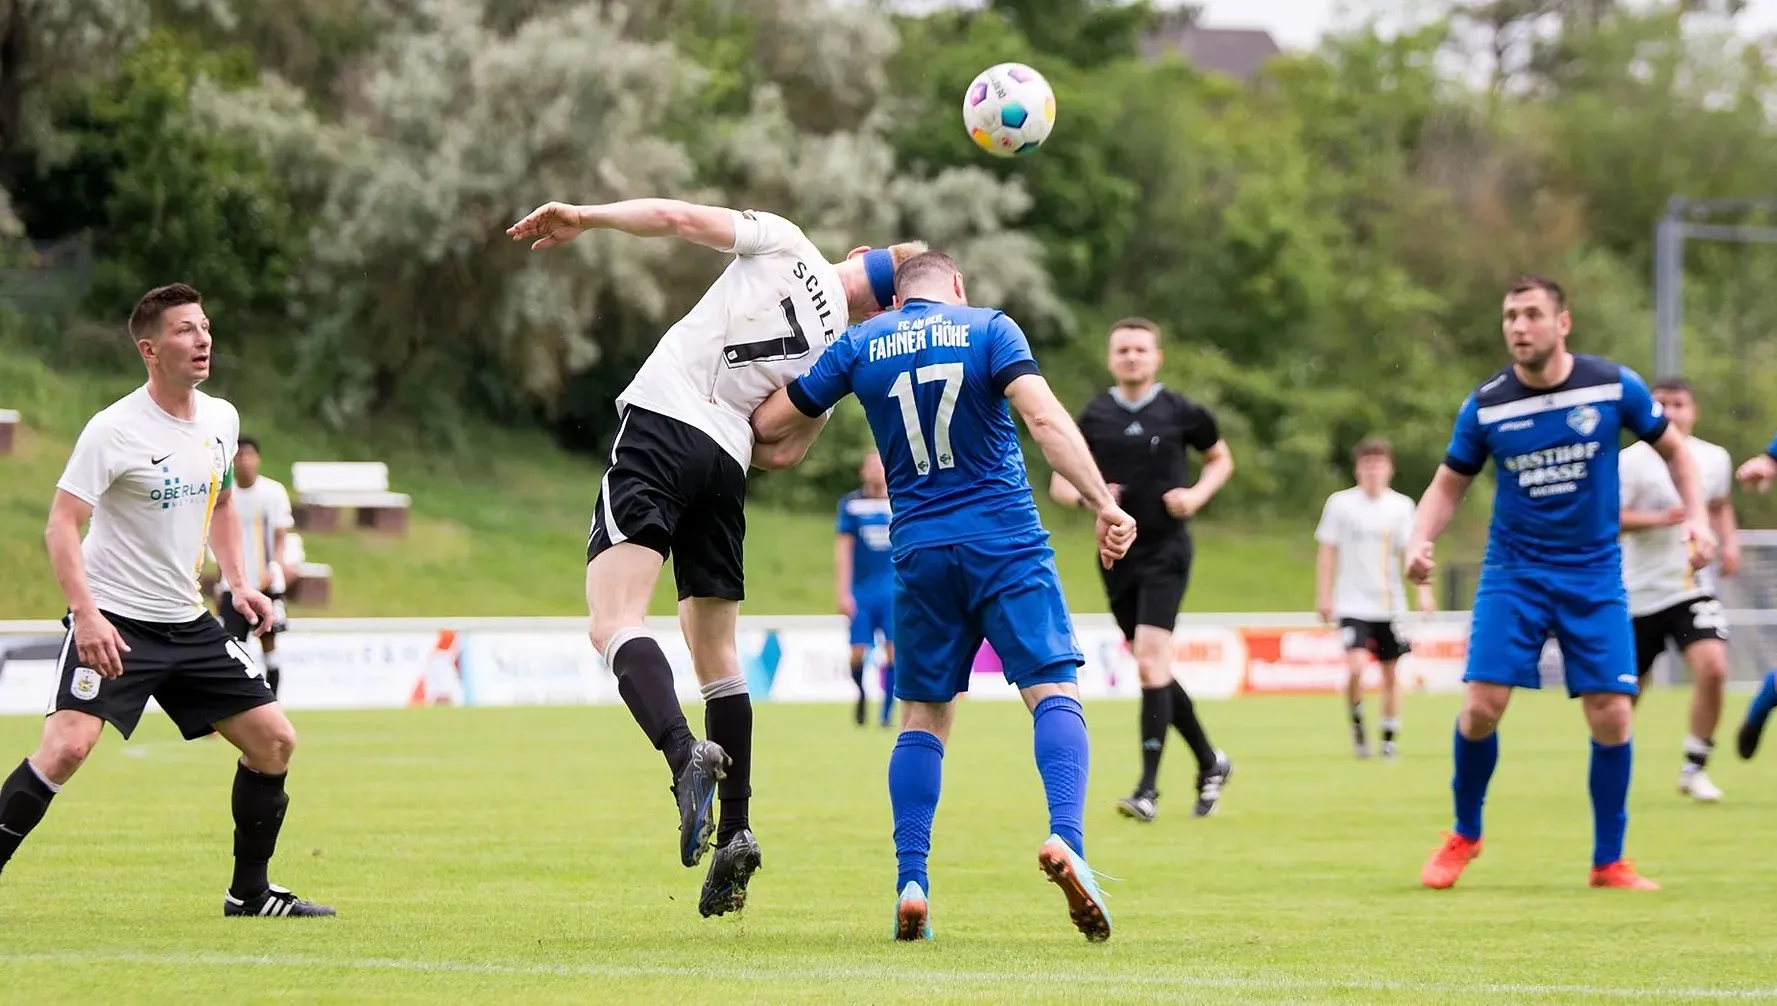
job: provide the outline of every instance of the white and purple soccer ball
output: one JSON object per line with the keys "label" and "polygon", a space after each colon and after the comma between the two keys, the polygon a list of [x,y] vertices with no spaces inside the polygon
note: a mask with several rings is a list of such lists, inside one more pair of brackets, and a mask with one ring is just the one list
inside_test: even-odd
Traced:
{"label": "white and purple soccer ball", "polygon": [[968,87],[963,104],[963,119],[971,137],[982,149],[995,156],[1008,157],[1028,154],[1035,151],[1049,136],[1056,118],[1056,103],[1051,87],[1041,74],[1027,65],[1009,62],[995,65],[981,72]]}

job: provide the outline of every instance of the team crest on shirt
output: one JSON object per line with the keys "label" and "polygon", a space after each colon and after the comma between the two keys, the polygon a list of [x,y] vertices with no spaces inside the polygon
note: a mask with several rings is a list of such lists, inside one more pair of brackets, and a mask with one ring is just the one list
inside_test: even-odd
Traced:
{"label": "team crest on shirt", "polygon": [[1566,419],[1567,424],[1581,436],[1590,436],[1596,429],[1600,423],[1601,415],[1596,407],[1589,405],[1581,405],[1569,410]]}
{"label": "team crest on shirt", "polygon": [[97,697],[100,691],[101,677],[94,669],[83,667],[76,667],[69,688],[70,693],[73,697],[82,701],[90,701]]}

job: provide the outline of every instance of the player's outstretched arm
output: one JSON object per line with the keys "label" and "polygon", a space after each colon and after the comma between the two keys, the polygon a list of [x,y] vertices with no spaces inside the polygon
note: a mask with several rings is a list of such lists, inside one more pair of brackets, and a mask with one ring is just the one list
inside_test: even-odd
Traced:
{"label": "player's outstretched arm", "polygon": [[1446,465],[1440,465],[1431,484],[1420,500],[1416,511],[1413,531],[1406,548],[1407,577],[1416,584],[1428,584],[1435,570],[1433,544],[1447,528],[1473,480],[1473,476],[1461,474]]}
{"label": "player's outstretched arm", "polygon": [[661,198],[640,198],[605,204],[571,204],[552,201],[534,210],[506,231],[515,240],[532,240],[531,250],[541,250],[565,243],[592,229],[610,229],[641,237],[675,237],[721,251],[733,250],[736,244],[735,213],[730,209]]}
{"label": "player's outstretched arm", "polygon": [[1120,509],[1103,478],[1077,425],[1040,374],[1026,373],[1012,380],[1005,388],[1005,395],[1022,417],[1052,468],[1075,487],[1088,505],[1098,512],[1098,531],[1101,562],[1107,567],[1126,554],[1135,537],[1135,521]]}
{"label": "player's outstretched arm", "polygon": [[1701,568],[1713,560],[1717,544],[1702,486],[1701,474],[1693,456],[1684,446],[1686,437],[1673,426],[1668,425],[1652,445],[1666,460],[1673,481],[1686,512],[1685,533],[1690,545],[1692,568]]}
{"label": "player's outstretched arm", "polygon": [[823,413],[813,417],[805,415],[793,402],[786,389],[780,388],[772,393],[754,412],[751,421],[755,439],[751,463],[756,467],[769,470],[787,469],[800,463],[828,421],[829,413]]}

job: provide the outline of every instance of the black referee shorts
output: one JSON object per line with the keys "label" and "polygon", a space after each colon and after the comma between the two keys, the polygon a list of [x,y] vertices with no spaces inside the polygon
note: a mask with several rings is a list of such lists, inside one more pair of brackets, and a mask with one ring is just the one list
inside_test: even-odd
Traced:
{"label": "black referee shorts", "polygon": [[62,648],[60,677],[53,710],[78,710],[108,721],[127,739],[134,731],[150,697],[154,698],[189,741],[212,733],[214,723],[277,700],[248,652],[226,632],[216,618],[206,613],[186,623],[146,622],[101,611],[130,649],[122,654],[123,674],[106,680],[97,671],[80,665],[73,628],[69,629]]}
{"label": "black referee shorts", "polygon": [[711,437],[687,423],[633,406],[625,411],[612,449],[612,462],[603,478],[585,553],[588,562],[617,543],[632,542],[672,558],[679,598],[708,597],[739,601],[744,599],[743,548],[745,525],[746,470]]}
{"label": "black referee shorts", "polygon": [[1170,632],[1174,629],[1179,609],[1188,586],[1193,550],[1190,538],[1182,536],[1145,549],[1134,549],[1110,568],[1101,571],[1111,612],[1127,641],[1133,641],[1137,626],[1146,625]]}

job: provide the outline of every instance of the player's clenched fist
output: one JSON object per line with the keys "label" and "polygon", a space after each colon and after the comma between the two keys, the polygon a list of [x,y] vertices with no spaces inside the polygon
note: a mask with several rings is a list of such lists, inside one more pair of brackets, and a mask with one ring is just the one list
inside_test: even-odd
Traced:
{"label": "player's clenched fist", "polygon": [[1132,517],[1113,503],[1101,509],[1097,516],[1096,528],[1101,564],[1108,569],[1114,563],[1126,555],[1136,536],[1136,522]]}
{"label": "player's clenched fist", "polygon": [[1434,555],[1434,544],[1428,541],[1418,543],[1407,550],[1406,574],[1409,580],[1416,584],[1427,584],[1431,581],[1436,565]]}

